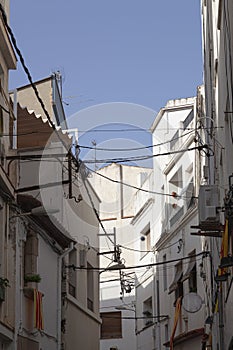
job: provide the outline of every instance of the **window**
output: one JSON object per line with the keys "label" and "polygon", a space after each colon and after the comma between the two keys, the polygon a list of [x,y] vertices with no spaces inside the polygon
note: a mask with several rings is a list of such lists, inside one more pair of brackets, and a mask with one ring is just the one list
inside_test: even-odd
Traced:
{"label": "window", "polygon": [[0,134],[3,134],[4,130],[3,121],[3,115],[2,108],[0,108]]}
{"label": "window", "polygon": [[122,312],[119,311],[115,312],[109,312],[101,313],[100,315],[102,320],[101,329],[101,339],[103,339],[122,338],[122,322],[121,313]]}
{"label": "window", "polygon": [[197,276],[196,265],[196,261],[195,257],[196,251],[194,250],[189,254],[190,258],[187,269],[182,278],[182,282],[188,280],[189,288],[189,292],[197,292]]}
{"label": "window", "polygon": [[[76,290],[77,274],[76,270],[71,268],[70,270],[69,268],[69,277],[68,286],[69,294],[73,296],[74,297],[76,297]],[[77,261],[76,257],[77,257],[76,249],[75,249],[69,253],[69,265],[73,265],[75,266],[77,265],[76,261]]]}
{"label": "window", "polygon": [[91,264],[87,263],[87,308],[92,311],[94,310],[94,281],[93,268]]}
{"label": "window", "polygon": [[183,180],[182,169],[181,166],[171,178],[169,181],[169,193],[173,195],[172,196],[170,199],[171,200],[171,204],[173,203],[177,203],[177,196],[180,192],[183,187]]}
{"label": "window", "polygon": [[141,257],[145,256],[146,252],[151,250],[151,240],[150,225],[148,224],[145,229],[141,232],[141,246],[140,246],[142,253],[141,252]]}
{"label": "window", "polygon": [[144,325],[147,326],[152,325],[153,323],[153,317],[152,319],[153,314],[152,299],[152,297],[149,298],[143,302],[143,314],[145,318],[144,321]]}
{"label": "window", "polygon": [[[0,111],[0,133],[1,135],[4,131],[3,118],[3,110],[1,106]],[[0,92],[3,87],[4,82],[3,81],[4,74],[2,68],[0,64]],[[3,96],[1,92],[0,95],[0,101],[1,105],[5,105],[3,101],[4,101],[2,96]]]}
{"label": "window", "polygon": [[[165,324],[164,333],[165,331],[165,342],[166,344],[169,340],[169,337],[168,324]],[[167,347],[166,345],[166,350],[169,350],[170,348],[171,347]]]}
{"label": "window", "polygon": [[181,296],[183,296],[183,287],[182,278],[183,274],[182,269],[182,261],[180,261],[175,267],[175,274],[174,279],[169,288],[169,294],[172,294],[170,293],[175,292],[175,302]]}
{"label": "window", "polygon": [[192,207],[195,203],[194,194],[194,187],[193,178],[192,178],[189,183],[185,190],[185,196],[186,208],[188,209]]}
{"label": "window", "polygon": [[29,275],[33,275],[37,274],[37,268],[38,248],[38,238],[36,234],[31,230],[30,229],[27,233],[27,237],[24,248],[24,276]]}
{"label": "window", "polygon": [[167,290],[167,270],[166,259],[167,261],[166,257],[166,253],[164,256],[163,254],[163,281],[164,291]]}

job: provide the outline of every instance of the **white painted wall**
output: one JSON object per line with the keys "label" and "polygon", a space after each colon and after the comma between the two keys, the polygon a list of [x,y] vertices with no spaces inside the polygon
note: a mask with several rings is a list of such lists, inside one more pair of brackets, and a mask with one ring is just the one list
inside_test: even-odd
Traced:
{"label": "white painted wall", "polygon": [[[138,237],[135,238],[135,233],[130,223],[135,213],[134,200],[134,195],[137,190],[123,185],[114,183],[96,174],[91,181],[97,193],[101,200],[100,209],[100,217],[107,233],[110,234],[109,239],[105,235],[99,237],[100,252],[109,251],[114,249],[113,239],[114,240],[113,232],[115,228],[116,234],[116,244],[122,245],[121,252],[121,258],[125,266],[134,266],[137,259],[133,250],[138,241]],[[121,294],[120,283],[118,280],[117,282],[108,282],[100,284],[100,311],[116,311],[115,306],[119,306],[131,304],[135,299],[135,290],[133,287],[131,293],[127,293]],[[99,173],[114,180],[135,186],[140,186],[146,174],[151,173],[151,169],[117,164],[112,164],[99,170]],[[108,350],[112,346],[117,346],[120,350],[132,349],[136,349],[135,325],[134,320],[122,319],[122,325],[123,335],[122,339],[101,340],[100,344],[101,350]],[[119,278],[119,271],[102,272],[100,276],[102,282],[114,279]],[[112,262],[113,254],[100,255],[100,267],[106,267]],[[133,311],[122,310],[122,316],[132,316]],[[104,232],[100,229],[100,235]],[[130,278],[134,278],[133,273]],[[122,272],[127,273],[127,270]]]}

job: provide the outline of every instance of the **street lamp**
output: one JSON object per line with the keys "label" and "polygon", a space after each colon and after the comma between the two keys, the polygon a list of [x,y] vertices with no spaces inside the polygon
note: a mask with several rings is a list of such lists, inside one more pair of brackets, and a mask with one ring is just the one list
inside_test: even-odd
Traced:
{"label": "street lamp", "polygon": [[136,312],[135,307],[134,306],[130,307],[128,307],[124,305],[118,305],[120,306],[116,306],[115,309],[120,310],[126,310]]}

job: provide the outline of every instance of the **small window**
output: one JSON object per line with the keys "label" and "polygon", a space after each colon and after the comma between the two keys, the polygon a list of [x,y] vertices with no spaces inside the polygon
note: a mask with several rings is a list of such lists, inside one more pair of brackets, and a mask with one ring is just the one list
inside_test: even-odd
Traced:
{"label": "small window", "polygon": [[181,261],[176,265],[175,266],[175,274],[174,279],[170,286],[169,287],[169,294],[173,292],[177,289],[178,285],[178,282],[181,281],[182,275],[183,275],[182,268],[182,261]]}
{"label": "small window", "polygon": [[[164,328],[165,336],[165,343],[168,343],[169,341],[169,335],[168,324],[165,324]],[[171,348],[166,346],[166,348],[164,349],[168,350]]]}
{"label": "small window", "polygon": [[36,275],[37,273],[37,269],[38,249],[38,238],[36,234],[31,230],[27,231],[27,236],[24,248],[24,278],[25,276]]}
{"label": "small window", "polygon": [[[76,297],[76,289],[77,275],[77,271],[74,269],[70,268],[69,271],[69,280],[68,284],[69,288],[69,294],[73,296],[74,297]],[[76,249],[75,249],[69,253],[69,265],[77,266],[77,256]]]}
{"label": "small window", "polygon": [[168,290],[167,289],[167,266],[166,262],[167,260],[166,255],[167,254],[163,255],[163,283],[164,291]]}
{"label": "small window", "polygon": [[169,288],[169,294],[173,292],[175,292],[175,300],[174,304],[175,304],[177,299],[182,296],[183,296],[183,285],[182,278],[183,274],[182,269],[182,261],[180,261],[175,267],[175,274],[174,279]]}
{"label": "small window", "polygon": [[152,297],[149,298],[143,302],[143,316],[145,317],[144,321],[144,325],[147,326],[152,325],[153,323],[153,310],[152,301]]}
{"label": "small window", "polygon": [[93,268],[91,264],[87,263],[87,308],[92,311],[94,310],[94,281]]}
{"label": "small window", "polygon": [[189,292],[197,292],[197,277],[196,264],[196,260],[195,256],[196,252],[195,250],[189,254],[190,258],[187,269],[182,278],[182,282],[188,280],[189,288]]}
{"label": "small window", "polygon": [[100,315],[102,320],[101,329],[101,339],[113,339],[122,338],[122,321],[121,312],[117,311],[118,312],[111,312],[101,313]]}
{"label": "small window", "polygon": [[146,225],[148,226],[141,232],[141,245],[140,247],[142,252],[141,253],[141,257],[145,256],[146,252],[149,251],[147,252],[151,251],[151,240],[150,225]]}
{"label": "small window", "polygon": [[4,130],[3,121],[3,114],[1,106],[0,107],[0,135],[3,134]]}

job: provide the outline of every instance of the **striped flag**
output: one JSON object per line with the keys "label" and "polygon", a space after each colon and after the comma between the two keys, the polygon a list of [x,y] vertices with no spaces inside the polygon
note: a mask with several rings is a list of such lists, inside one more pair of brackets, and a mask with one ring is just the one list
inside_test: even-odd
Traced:
{"label": "striped flag", "polygon": [[[220,255],[220,259],[228,256],[228,220],[226,219],[224,232],[223,232],[221,248]],[[218,274],[219,276],[225,274],[227,272],[227,268],[219,268],[218,270]]]}
{"label": "striped flag", "polygon": [[179,297],[176,302],[175,314],[173,327],[172,334],[170,340],[170,350],[173,350],[173,343],[174,339],[177,326],[180,313],[181,313],[181,307],[182,297]]}
{"label": "striped flag", "polygon": [[38,330],[42,330],[44,329],[43,314],[43,308],[42,301],[43,293],[39,292],[37,289],[34,289],[34,327],[38,329]]}
{"label": "striped flag", "polygon": [[[223,257],[227,257],[228,255],[228,238],[229,232],[228,234],[229,228],[228,218],[227,220],[226,218],[224,230],[222,238],[221,248],[220,253],[220,262]],[[223,268],[219,267],[217,271],[217,275],[220,276],[221,276],[227,273],[228,272],[228,268],[227,267]],[[214,311],[216,314],[219,310],[218,293],[216,295],[216,299],[215,304]],[[221,284],[218,288],[222,289],[222,285]]]}

